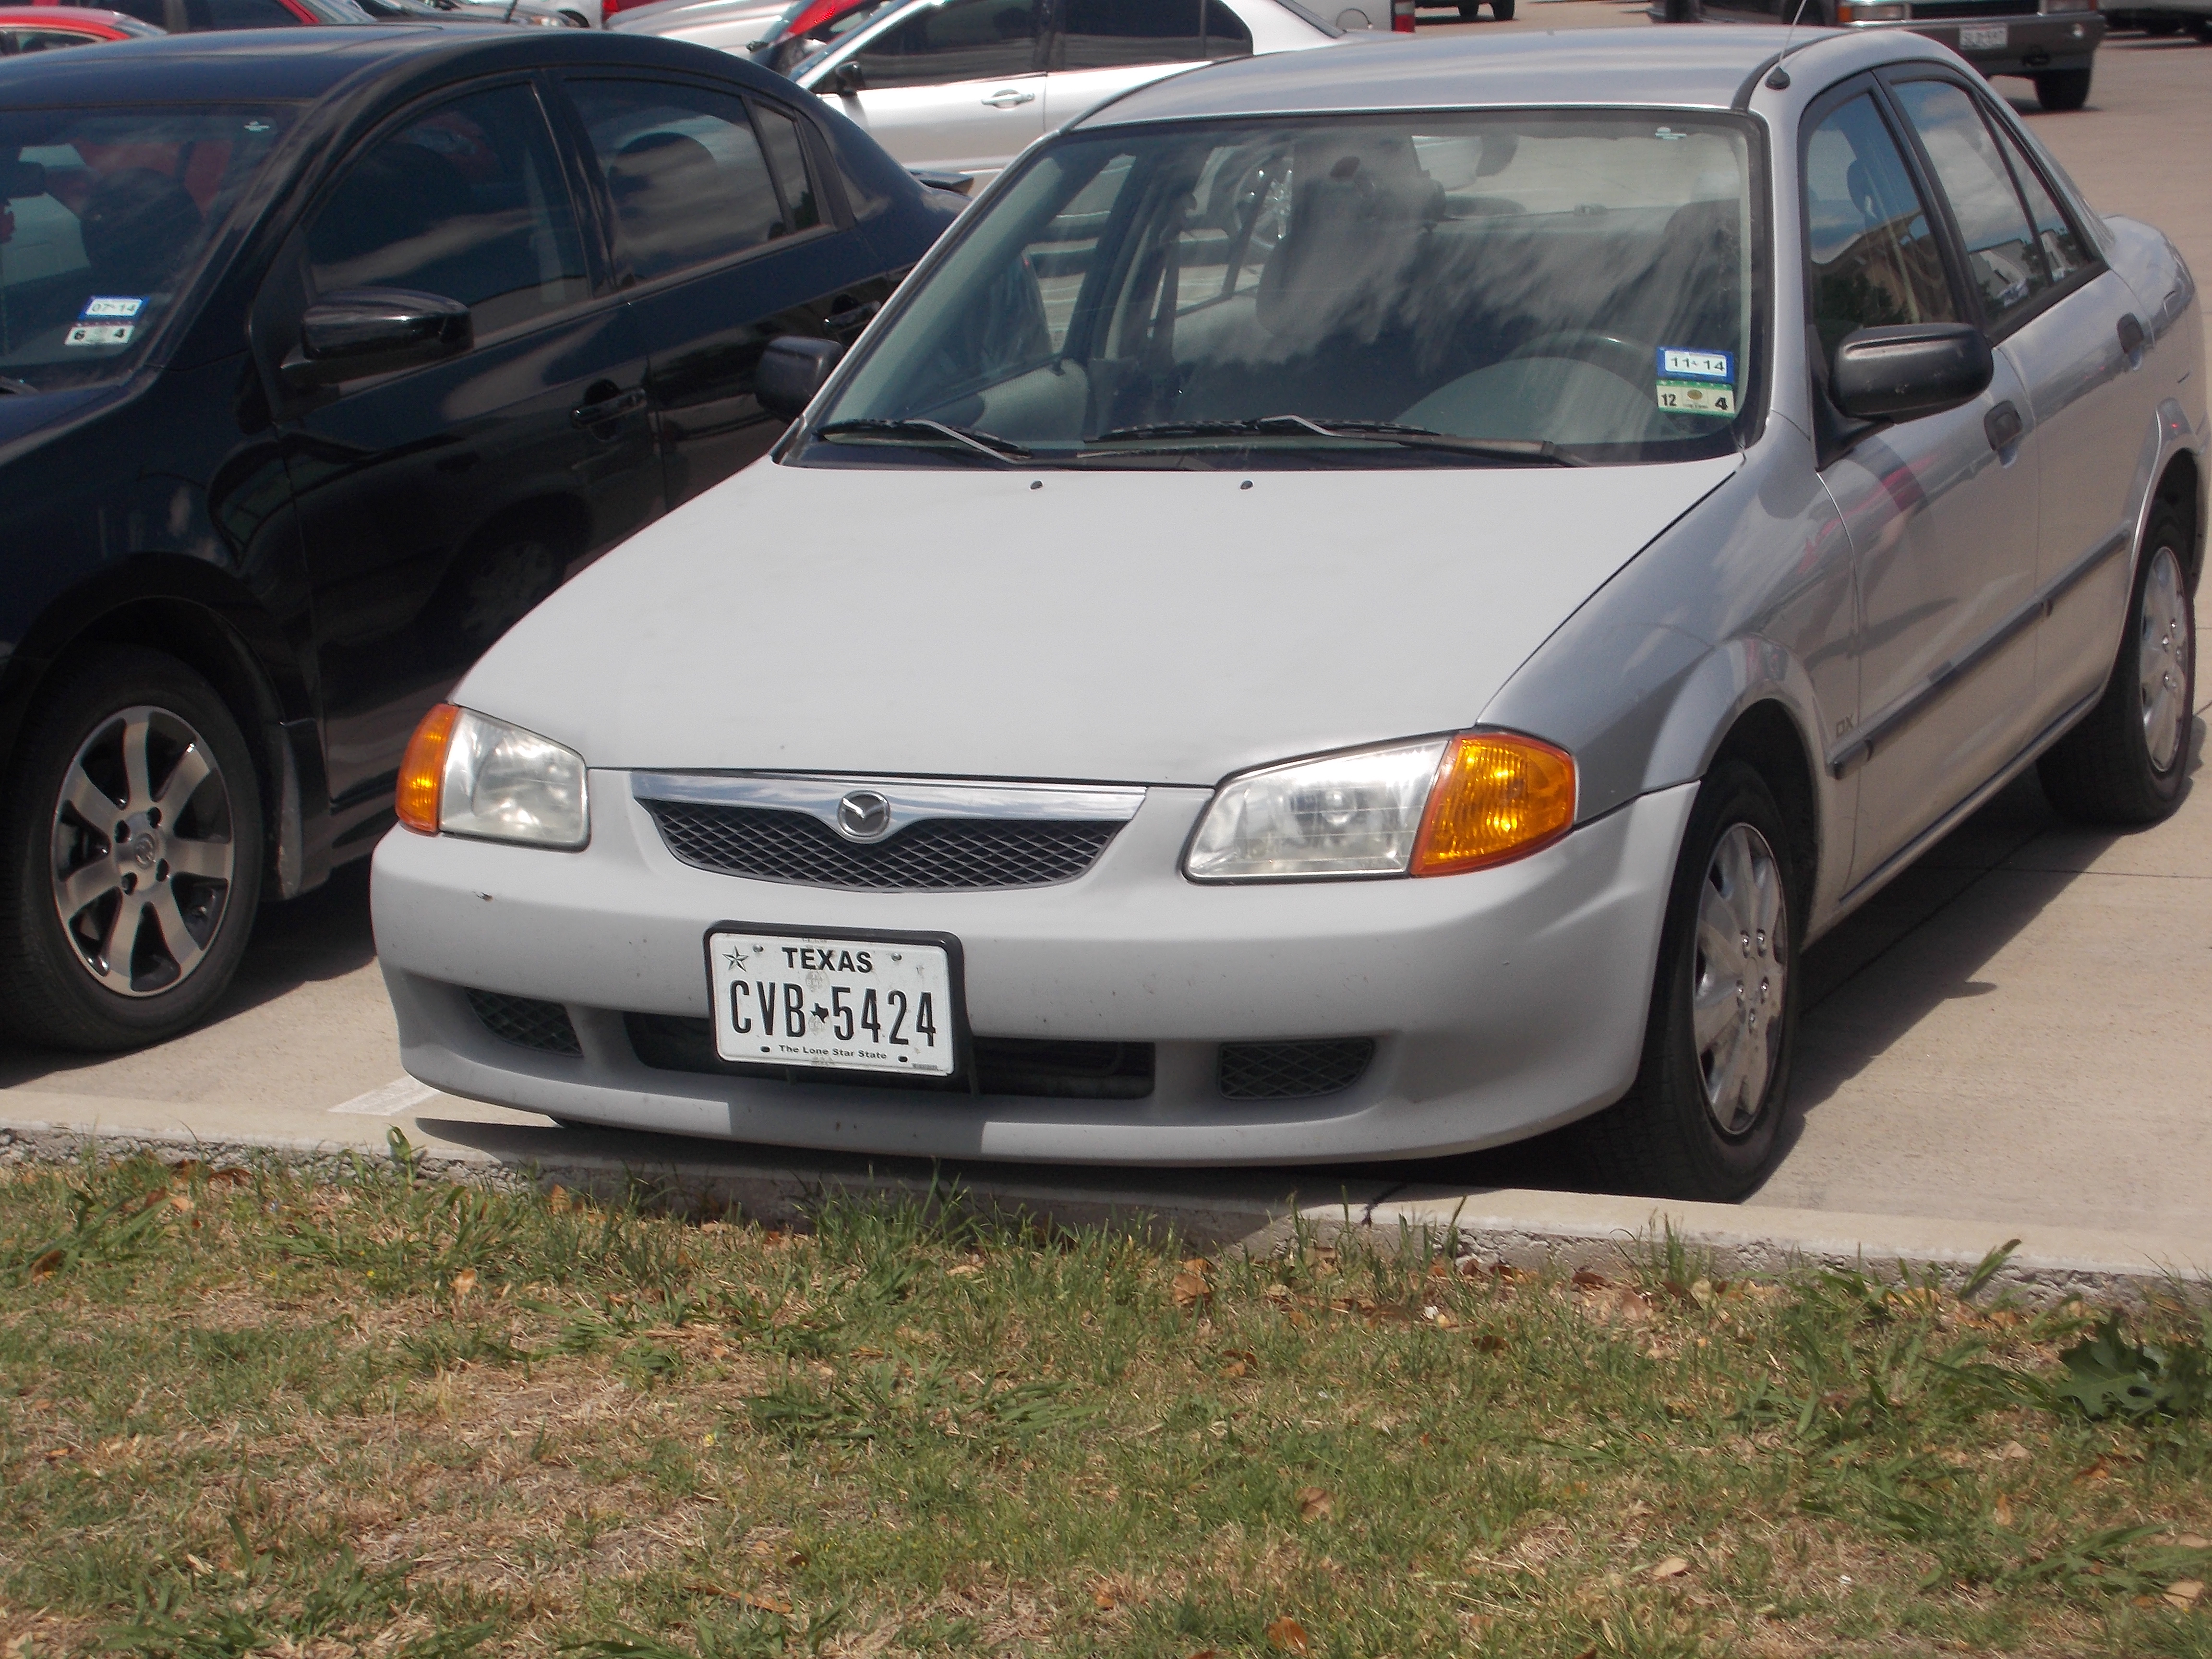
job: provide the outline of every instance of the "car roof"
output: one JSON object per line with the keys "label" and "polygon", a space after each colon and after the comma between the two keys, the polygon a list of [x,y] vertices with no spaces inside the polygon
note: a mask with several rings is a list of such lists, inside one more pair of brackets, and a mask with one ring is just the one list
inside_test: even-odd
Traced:
{"label": "car roof", "polygon": [[[1480,31],[1395,38],[1352,51],[1281,52],[1224,62],[1155,82],[1091,112],[1074,125],[1085,128],[1153,121],[1249,115],[1492,106],[1616,106],[1726,109],[1745,106],[1753,78],[1774,62],[1784,40],[1783,32],[1771,27],[1696,27],[1589,28],[1498,34]],[[1791,40],[1793,62],[1826,41],[1849,41],[1847,32],[1798,30]]]}
{"label": "car roof", "polygon": [[519,29],[496,21],[327,26],[191,33],[118,42],[95,53],[55,53],[0,59],[0,108],[253,100],[314,100],[346,84],[408,79],[443,71],[463,75],[527,66],[635,67],[709,72],[793,98],[790,82],[731,56],[681,41],[593,30]]}
{"label": "car roof", "polygon": [[111,10],[72,6],[29,5],[0,6],[0,22],[19,25],[38,25],[82,30],[96,27],[115,27],[118,21],[127,27],[135,21]]}

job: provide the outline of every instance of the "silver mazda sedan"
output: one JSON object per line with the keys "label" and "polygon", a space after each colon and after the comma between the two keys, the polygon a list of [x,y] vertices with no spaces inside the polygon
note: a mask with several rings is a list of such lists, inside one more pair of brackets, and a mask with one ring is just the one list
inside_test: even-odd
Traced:
{"label": "silver mazda sedan", "polygon": [[541,605],[416,732],[374,873],[375,929],[410,1072],[441,1089],[582,1121],[880,1154],[1192,1164],[1412,1157],[1475,1149],[1572,1123],[1595,1181],[1630,1190],[1729,1199],[1759,1180],[1786,1103],[1801,951],[2025,767],[2081,820],[2139,825],[2172,810],[2191,761],[2194,592],[2206,524],[2207,376],[2191,276],[2157,230],[2095,212],[2004,104],[1948,49],[1908,33],[1809,35],[1779,60],[1773,31],[1705,29],[1418,41],[1206,66],[1111,102],[1035,145],[936,247],[853,350],[795,338],[765,351],[757,395],[798,420],[774,455],[649,528]]}

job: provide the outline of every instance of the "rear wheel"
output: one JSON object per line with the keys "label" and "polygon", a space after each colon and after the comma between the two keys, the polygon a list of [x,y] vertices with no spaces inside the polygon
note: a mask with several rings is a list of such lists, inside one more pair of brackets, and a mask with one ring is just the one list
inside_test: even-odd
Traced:
{"label": "rear wheel", "polygon": [[2039,102],[2045,111],[2057,112],[2079,111],[2086,105],[2091,88],[2092,70],[2087,68],[2039,72],[2033,78]]}
{"label": "rear wheel", "polygon": [[2136,577],[2120,650],[2103,696],[2092,712],[2040,759],[2038,771],[2046,795],[2062,813],[2080,822],[2118,827],[2146,825],[2171,815],[2179,802],[2193,731],[2195,642],[2183,550],[2188,545],[2183,516],[2172,504],[2161,502],[2153,512]]}
{"label": "rear wheel", "polygon": [[1596,1183],[1613,1191],[1727,1202],[1745,1196],[1762,1177],[1773,1152],[1789,1083],[1797,1001],[1794,942],[1801,914],[1798,880],[1774,798],[1760,775],[1740,762],[1717,765],[1700,787],[1672,884],[1639,1073],[1625,1099],[1576,1127],[1576,1134]]}
{"label": "rear wheel", "polygon": [[1491,9],[1493,18],[1499,21],[1510,21],[1515,15],[1516,0],[1491,0]]}
{"label": "rear wheel", "polygon": [[108,647],[82,656],[34,708],[0,809],[0,1024],[28,1042],[84,1050],[118,1049],[174,1036],[202,1018],[227,988],[242,955],[259,897],[264,840],[258,785],[245,739],[227,708],[208,683],[175,659],[140,647]]}

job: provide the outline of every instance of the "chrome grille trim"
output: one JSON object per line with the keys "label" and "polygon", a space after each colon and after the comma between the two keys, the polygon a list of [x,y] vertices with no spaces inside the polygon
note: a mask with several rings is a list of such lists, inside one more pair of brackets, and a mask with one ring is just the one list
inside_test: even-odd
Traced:
{"label": "chrome grille trim", "polygon": [[887,841],[914,823],[936,818],[1127,823],[1146,799],[1142,786],[1043,783],[949,782],[932,780],[775,773],[688,773],[633,772],[632,793],[638,800],[805,812],[836,831],[840,801],[857,790],[882,795],[890,805],[890,823],[872,840]]}

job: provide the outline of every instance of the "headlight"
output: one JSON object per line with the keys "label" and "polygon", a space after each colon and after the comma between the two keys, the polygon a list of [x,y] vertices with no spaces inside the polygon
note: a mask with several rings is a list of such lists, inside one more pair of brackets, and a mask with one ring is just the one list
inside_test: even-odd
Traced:
{"label": "headlight", "polygon": [[1510,732],[1477,732],[1386,746],[1268,768],[1233,778],[1222,787],[1202,820],[1185,858],[1185,873],[1196,881],[1222,881],[1451,873],[1488,866],[1535,852],[1572,826],[1577,788],[1572,757],[1549,744]]}
{"label": "headlight", "polygon": [[518,727],[450,704],[439,704],[424,717],[410,739],[401,766],[397,801],[398,819],[410,829],[428,835],[445,833],[567,848],[582,848],[589,839],[585,763],[574,750]]}
{"label": "headlight", "polygon": [[1905,20],[1909,14],[1908,6],[1895,0],[1847,0],[1838,8],[1838,22],[1893,22]]}

